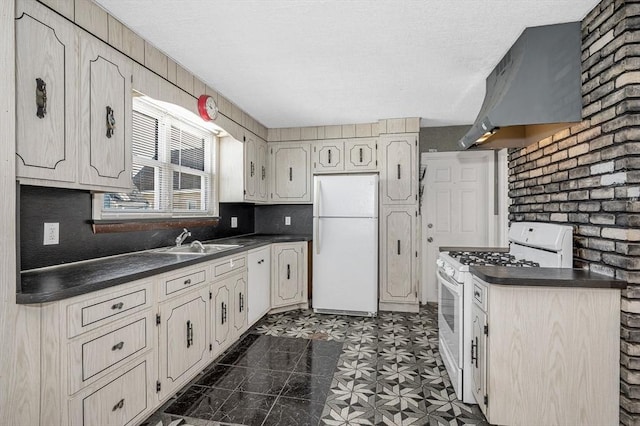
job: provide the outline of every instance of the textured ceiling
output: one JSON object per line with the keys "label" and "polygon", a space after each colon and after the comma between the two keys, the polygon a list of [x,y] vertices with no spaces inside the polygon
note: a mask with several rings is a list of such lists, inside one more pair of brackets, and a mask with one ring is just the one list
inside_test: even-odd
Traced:
{"label": "textured ceiling", "polygon": [[382,118],[422,116],[422,126],[469,124],[474,121],[483,99],[485,78],[521,33],[525,27],[581,20],[599,1],[594,0],[285,0],[95,0],[104,8],[140,35],[269,128],[372,122]]}

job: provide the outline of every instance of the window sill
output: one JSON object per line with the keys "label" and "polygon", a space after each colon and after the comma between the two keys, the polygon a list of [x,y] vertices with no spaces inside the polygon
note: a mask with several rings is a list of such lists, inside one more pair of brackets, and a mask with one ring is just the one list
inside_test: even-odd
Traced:
{"label": "window sill", "polygon": [[125,220],[94,220],[89,223],[91,223],[94,234],[128,232],[178,228],[212,226],[217,226],[219,222],[219,217],[213,217],[211,218],[190,218],[168,219],[147,219]]}

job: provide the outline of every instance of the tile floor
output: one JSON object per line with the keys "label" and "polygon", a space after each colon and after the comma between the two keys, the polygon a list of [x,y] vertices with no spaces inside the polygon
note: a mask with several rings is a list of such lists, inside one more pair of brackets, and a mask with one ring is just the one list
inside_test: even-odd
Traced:
{"label": "tile floor", "polygon": [[438,351],[436,305],[427,304],[416,314],[381,312],[377,318],[368,318],[314,314],[311,310],[295,311],[265,317],[234,346],[228,350],[148,420],[144,425],[155,426],[161,421],[163,425],[181,425],[208,426],[221,424],[272,425],[488,425],[477,405],[468,405],[457,400]]}

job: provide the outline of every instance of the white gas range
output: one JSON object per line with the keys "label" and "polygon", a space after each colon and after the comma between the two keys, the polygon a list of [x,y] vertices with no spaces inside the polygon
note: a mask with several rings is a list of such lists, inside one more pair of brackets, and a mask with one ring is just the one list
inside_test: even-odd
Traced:
{"label": "white gas range", "polygon": [[439,347],[442,358],[458,398],[466,403],[477,403],[472,395],[471,362],[471,312],[473,285],[469,265],[487,265],[521,267],[572,267],[573,259],[572,227],[554,224],[529,222],[516,222],[511,225],[509,232],[509,251],[494,251],[487,249],[462,250],[441,252],[437,261]]}

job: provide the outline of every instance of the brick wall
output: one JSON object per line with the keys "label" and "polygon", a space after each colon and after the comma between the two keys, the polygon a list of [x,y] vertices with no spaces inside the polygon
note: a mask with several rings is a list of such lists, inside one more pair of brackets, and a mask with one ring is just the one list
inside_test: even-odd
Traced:
{"label": "brick wall", "polygon": [[603,0],[582,21],[582,61],[583,122],[525,148],[511,150],[509,157],[509,193],[512,203],[509,216],[511,221],[543,221],[574,225],[574,266],[626,280],[630,286],[622,293],[620,423],[640,426],[640,141],[640,2],[627,0]]}

